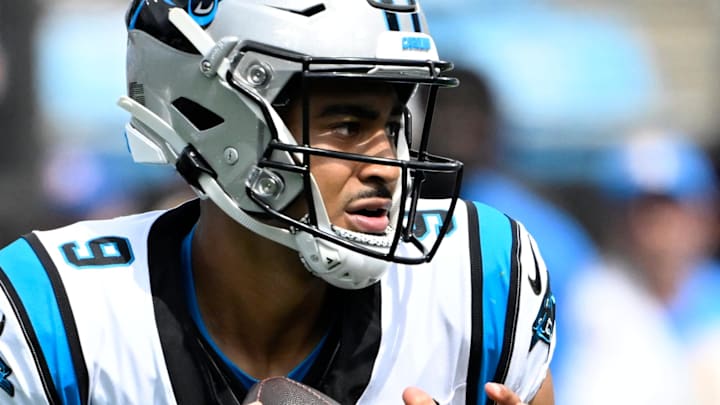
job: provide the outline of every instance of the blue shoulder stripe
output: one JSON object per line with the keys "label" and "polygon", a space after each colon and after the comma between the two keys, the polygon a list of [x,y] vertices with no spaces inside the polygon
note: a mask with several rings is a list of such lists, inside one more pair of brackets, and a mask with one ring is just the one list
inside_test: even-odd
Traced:
{"label": "blue shoulder stripe", "polygon": [[[499,365],[504,341],[505,322],[509,291],[511,262],[511,249],[513,241],[510,223],[507,217],[498,211],[483,204],[475,203],[478,215],[483,272],[483,288],[482,292],[483,308],[484,359],[480,377],[481,387],[493,378]],[[479,404],[485,403],[487,398],[482,388]]]}
{"label": "blue shoulder stripe", "polygon": [[468,404],[485,404],[487,399],[484,389],[484,384],[494,379],[503,356],[503,347],[505,338],[506,314],[510,288],[512,255],[514,239],[510,220],[502,213],[484,204],[467,202],[472,270],[473,296],[473,329],[471,341],[471,355],[468,373]]}
{"label": "blue shoulder stripe", "polygon": [[[30,337],[30,343],[42,374],[48,373],[51,379],[45,383],[51,391],[50,395],[60,404],[75,405],[86,404],[88,395],[88,375],[77,336],[77,332],[65,291],[56,269],[34,235],[30,235],[29,240],[19,239],[0,251],[0,271],[8,283],[7,287],[14,292],[12,300],[26,336]],[[31,245],[31,241],[38,245],[37,254]]]}
{"label": "blue shoulder stripe", "polygon": [[519,241],[519,224],[515,221],[508,218],[510,224],[511,242],[508,246],[512,248],[509,255],[509,266],[506,271],[509,282],[509,291],[506,295],[507,301],[506,314],[504,328],[504,338],[502,342],[502,350],[499,362],[496,368],[496,372],[493,378],[494,382],[504,383],[507,377],[513,348],[515,344],[515,340],[520,301],[520,276],[521,272],[519,267],[520,259],[520,255],[522,248]]}

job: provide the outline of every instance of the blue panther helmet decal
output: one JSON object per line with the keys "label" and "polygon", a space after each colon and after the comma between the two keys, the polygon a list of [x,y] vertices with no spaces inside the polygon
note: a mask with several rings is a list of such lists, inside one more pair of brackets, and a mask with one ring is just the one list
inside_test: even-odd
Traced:
{"label": "blue panther helmet decal", "polygon": [[220,0],[133,0],[126,14],[126,22],[128,30],[137,29],[144,31],[165,43],[175,48],[183,51],[197,53],[195,47],[168,21],[168,10],[177,7],[185,9],[188,13],[201,27],[206,28],[211,24],[215,17]]}

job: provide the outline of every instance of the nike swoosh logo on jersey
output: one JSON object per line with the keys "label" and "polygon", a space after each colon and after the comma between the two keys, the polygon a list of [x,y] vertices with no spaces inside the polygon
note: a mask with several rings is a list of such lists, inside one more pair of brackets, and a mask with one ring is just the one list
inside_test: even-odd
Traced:
{"label": "nike swoosh logo on jersey", "polygon": [[541,292],[541,282],[540,277],[539,264],[537,259],[537,255],[535,251],[534,246],[530,244],[534,262],[535,270],[534,279],[529,275],[527,276],[534,294],[539,296]]}

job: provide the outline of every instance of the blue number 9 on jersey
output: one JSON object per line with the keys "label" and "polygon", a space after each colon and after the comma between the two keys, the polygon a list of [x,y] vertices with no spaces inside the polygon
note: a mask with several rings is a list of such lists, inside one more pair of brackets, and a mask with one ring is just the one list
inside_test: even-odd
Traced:
{"label": "blue number 9 on jersey", "polygon": [[125,238],[113,236],[108,236],[93,239],[87,242],[85,246],[81,247],[75,242],[65,243],[60,248],[67,262],[79,268],[96,267],[123,266],[132,263],[134,256],[129,241]]}

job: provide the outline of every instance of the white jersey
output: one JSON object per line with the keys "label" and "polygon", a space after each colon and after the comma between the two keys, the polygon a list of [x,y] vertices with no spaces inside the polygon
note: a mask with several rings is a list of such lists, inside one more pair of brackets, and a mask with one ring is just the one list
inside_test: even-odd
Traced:
{"label": "white jersey", "polygon": [[[187,310],[188,299],[181,280],[181,242],[199,218],[198,202],[191,202],[175,209],[106,220],[81,222],[52,231],[34,232],[0,250],[0,404],[235,404],[244,397],[246,390],[218,359],[219,354],[201,337]],[[303,382],[317,388],[344,404],[392,404],[400,402],[402,390],[410,385],[420,387],[442,404],[486,404],[483,384],[488,381],[504,382],[526,401],[534,396],[546,375],[553,351],[555,302],[549,287],[549,277],[534,241],[522,225],[484,204],[459,202],[451,228],[432,262],[416,266],[394,265],[382,281],[361,291],[336,290],[343,309]],[[419,205],[421,215],[414,231],[423,239],[433,239],[439,212],[429,200]]]}

